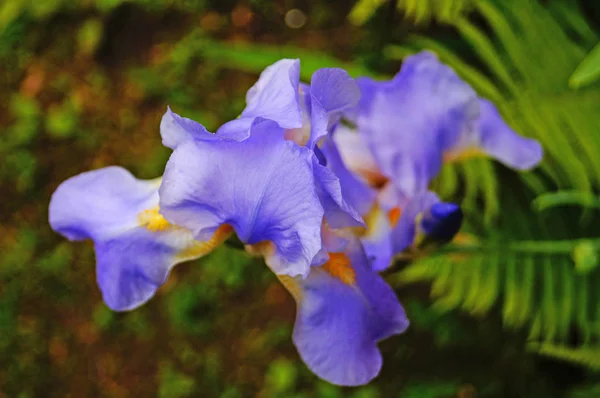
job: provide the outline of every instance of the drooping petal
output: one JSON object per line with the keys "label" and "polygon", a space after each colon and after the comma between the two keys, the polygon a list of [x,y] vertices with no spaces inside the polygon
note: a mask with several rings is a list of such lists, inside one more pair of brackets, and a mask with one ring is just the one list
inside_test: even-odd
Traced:
{"label": "drooping petal", "polygon": [[242,142],[226,139],[206,141],[198,140],[180,145],[173,153],[167,165],[160,191],[160,206],[167,219],[192,231],[196,238],[203,240],[211,236],[218,227],[224,224],[230,224],[244,243],[251,245],[272,241],[273,249],[266,261],[276,273],[291,275],[306,275],[310,267],[310,263],[321,247],[320,233],[324,210],[316,191],[313,167],[313,155],[311,151],[284,139],[280,128],[273,122],[263,121],[252,126],[251,136]]}
{"label": "drooping petal", "polygon": [[481,114],[474,132],[471,137],[463,137],[454,147],[450,148],[446,157],[455,158],[468,157],[472,154],[477,156],[477,151],[496,159],[507,166],[519,170],[528,170],[536,166],[542,160],[543,152],[541,145],[535,140],[520,136],[509,127],[504,121],[493,104],[489,100],[480,99]]}
{"label": "drooping petal", "polygon": [[339,120],[342,112],[355,106],[358,102],[361,95],[360,90],[354,79],[349,76],[347,72],[342,69],[336,68],[324,68],[316,71],[311,78],[310,95],[311,131],[307,146],[312,149],[320,139],[328,134],[330,126]]}
{"label": "drooping petal", "polygon": [[71,240],[96,239],[101,239],[112,236],[137,225],[137,214],[142,211],[158,204],[158,196],[157,191],[160,184],[160,179],[147,181],[138,180],[125,169],[113,166],[82,173],[67,180],[60,185],[53,194],[49,206],[49,221],[52,228],[57,232]]}
{"label": "drooping petal", "polygon": [[175,264],[205,255],[226,239],[230,230],[221,227],[206,243],[194,240],[192,234],[183,228],[168,223],[158,210],[160,179],[146,181],[137,179],[126,170],[119,167],[107,167],[78,175],[63,182],[54,193],[49,207],[49,217],[52,228],[72,240],[91,238],[95,245],[97,264],[97,280],[105,302],[112,310],[123,311],[133,309],[147,301],[166,280],[171,269]]}
{"label": "drooping petal", "polygon": [[366,384],[379,374],[382,364],[382,359],[376,343],[392,335],[402,333],[408,326],[409,322],[393,291],[378,274],[371,270],[360,245],[354,240],[349,243],[345,253],[331,253],[329,261],[322,266],[312,267],[311,272],[306,279],[285,277],[280,278],[297,302],[297,313],[293,336],[294,342],[303,360],[315,374],[333,384],[348,386],[354,386]]}
{"label": "drooping petal", "polygon": [[[369,82],[368,86],[370,90],[367,101],[363,103],[366,109],[357,111],[356,123],[358,129],[368,144],[377,162],[382,173],[392,181],[399,191],[408,196],[424,191],[432,178],[439,172],[444,149],[451,143],[466,129],[471,129],[479,114],[479,105],[476,94],[471,87],[461,80],[453,70],[439,62],[433,53],[424,52],[405,59],[401,71],[392,81],[381,83]],[[369,81],[363,78],[362,85]]]}
{"label": "drooping petal", "polygon": [[161,231],[152,231],[147,228],[133,228],[111,239],[96,241],[95,246],[97,262],[97,279],[104,300],[108,307],[117,311],[124,311],[133,309],[138,307],[150,299],[161,285],[165,283],[172,268],[178,263],[200,257],[209,253],[215,248],[226,240],[231,230],[226,226],[217,231],[209,241],[201,242],[194,240],[191,232],[179,227],[169,226]]}
{"label": "drooping petal", "polygon": [[218,129],[217,134],[238,140],[242,140],[248,137],[253,123],[258,122],[262,119],[275,121],[282,128],[287,129],[298,128],[302,126],[302,114],[299,101],[299,84],[300,62],[296,59],[283,59],[266,68],[261,74],[258,81],[248,90],[246,98],[246,107],[239,118],[226,123]]}

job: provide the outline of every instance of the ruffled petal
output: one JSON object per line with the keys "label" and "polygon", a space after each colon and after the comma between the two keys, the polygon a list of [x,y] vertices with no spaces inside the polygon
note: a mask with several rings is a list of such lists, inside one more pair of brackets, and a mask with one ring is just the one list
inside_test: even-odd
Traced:
{"label": "ruffled petal", "polygon": [[334,384],[346,386],[356,386],[366,384],[378,375],[382,365],[382,358],[377,346],[377,342],[392,335],[402,333],[408,326],[409,322],[393,291],[378,274],[371,270],[359,243],[351,241],[346,248],[346,253],[331,253],[329,261],[322,266],[312,268],[307,279],[282,277],[282,281],[297,301],[297,313],[293,336],[294,342],[303,360],[316,375]]}
{"label": "ruffled petal", "polygon": [[238,140],[243,140],[249,136],[252,125],[262,119],[275,121],[281,127],[287,129],[298,128],[302,126],[302,114],[299,101],[299,84],[300,62],[296,59],[283,59],[266,68],[261,74],[259,80],[248,90],[246,98],[246,107],[239,118],[225,124],[218,129],[217,134]]}
{"label": "ruffled petal", "polygon": [[137,225],[137,213],[158,204],[158,196],[157,191],[160,184],[160,179],[147,181],[138,180],[126,170],[120,167],[113,166],[82,173],[63,182],[52,195],[49,207],[49,223],[54,230],[71,240],[94,239],[101,239],[115,235]]}
{"label": "ruffled petal", "polygon": [[379,84],[370,83],[366,110],[360,110],[356,118],[357,127],[372,151],[382,173],[392,181],[399,191],[408,196],[424,191],[433,177],[439,172],[445,148],[454,143],[464,129],[472,129],[479,114],[479,105],[476,94],[471,87],[461,80],[453,70],[439,62],[433,53],[424,52],[405,59],[401,71],[392,81]]}
{"label": "ruffled petal", "polygon": [[226,239],[230,232],[230,228],[221,228],[205,242],[195,241],[190,231],[169,223],[160,213],[158,191],[161,179],[146,181],[137,179],[126,170],[119,167],[108,167],[78,175],[69,179],[59,186],[52,198],[49,211],[50,224],[54,230],[73,240],[89,238],[94,240],[96,254],[98,283],[105,302],[111,309],[119,311],[131,310],[146,302],[166,280],[171,269],[175,264],[205,255]]}
{"label": "ruffled petal", "polygon": [[201,124],[172,112],[168,107],[166,113],[163,115],[160,126],[160,131],[163,145],[169,148],[174,149],[180,144],[189,140],[209,140],[216,139],[215,135],[211,133]]}
{"label": "ruffled petal", "polygon": [[161,210],[167,219],[192,231],[196,238],[203,240],[211,236],[218,227],[224,224],[230,224],[244,243],[251,245],[272,241],[274,251],[267,257],[267,262],[276,273],[290,275],[307,275],[310,263],[321,247],[320,233],[324,210],[316,191],[313,169],[313,152],[284,139],[280,128],[272,122],[264,121],[253,126],[251,137],[241,142],[225,139],[213,141],[195,141],[179,146],[173,153],[167,165],[160,191],[160,202]]}
{"label": "ruffled petal", "polygon": [[310,97],[311,123],[310,137],[307,144],[309,148],[314,147],[319,140],[328,133],[330,126],[338,120],[344,110],[354,107],[358,102],[361,95],[360,90],[354,79],[349,76],[347,72],[342,69],[336,68],[324,68],[316,71],[311,78]]}

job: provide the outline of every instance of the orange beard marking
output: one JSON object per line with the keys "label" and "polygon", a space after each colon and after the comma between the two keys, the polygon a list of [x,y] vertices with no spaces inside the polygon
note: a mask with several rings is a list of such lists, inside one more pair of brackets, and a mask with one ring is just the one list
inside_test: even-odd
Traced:
{"label": "orange beard marking", "polygon": [[401,216],[402,212],[402,210],[398,207],[394,207],[390,211],[389,210],[387,215],[389,220],[392,227],[392,228],[396,226]]}
{"label": "orange beard marking", "polygon": [[339,280],[343,283],[349,285],[355,284],[356,280],[356,274],[353,268],[349,258],[343,253],[329,253],[329,260],[322,266],[325,271],[335,278]]}

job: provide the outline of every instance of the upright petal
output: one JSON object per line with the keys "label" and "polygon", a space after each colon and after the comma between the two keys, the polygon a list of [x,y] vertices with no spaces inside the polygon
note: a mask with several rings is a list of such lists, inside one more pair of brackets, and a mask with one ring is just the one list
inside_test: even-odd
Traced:
{"label": "upright petal", "polygon": [[266,260],[276,273],[291,275],[307,274],[312,260],[321,247],[320,233],[324,210],[316,191],[312,152],[284,139],[280,128],[271,121],[263,121],[252,126],[252,133],[249,138],[241,142],[225,139],[210,141],[197,140],[180,146],[174,151],[167,165],[160,191],[160,206],[167,219],[192,231],[195,237],[201,240],[209,238],[220,225],[227,224],[233,227],[242,241],[250,245],[271,241],[274,249]]}
{"label": "upright petal", "polygon": [[364,385],[378,375],[382,365],[382,359],[376,343],[392,335],[402,333],[408,326],[409,322],[393,291],[378,274],[371,270],[359,243],[354,239],[346,247],[345,253],[331,253],[329,261],[321,266],[312,268],[307,279],[283,277],[279,278],[297,300],[297,313],[293,336],[294,342],[303,360],[316,375],[334,384],[348,386]]}
{"label": "upright petal", "polygon": [[409,196],[424,191],[432,178],[438,173],[441,166],[443,152],[448,142],[454,142],[463,130],[471,128],[479,114],[479,106],[475,92],[455,74],[453,70],[439,62],[433,54],[426,52],[405,58],[401,71],[391,82],[377,83],[369,82],[368,100],[362,104],[367,108],[357,112],[356,121],[358,129],[368,144],[383,174],[391,180],[400,192]]}
{"label": "upright petal", "polygon": [[312,76],[310,90],[311,133],[307,145],[310,148],[314,147],[319,140],[324,136],[328,134],[329,127],[340,119],[342,112],[355,106],[358,102],[361,95],[360,90],[354,79],[349,76],[343,69],[335,68],[324,68],[316,71]]}
{"label": "upright petal", "polygon": [[177,263],[202,256],[224,241],[231,231],[221,227],[207,242],[196,241],[190,232],[180,227],[168,223],[158,210],[160,179],[148,181],[138,180],[124,169],[116,167],[106,168],[87,172],[71,178],[61,184],[53,195],[49,210],[50,223],[53,229],[70,239],[94,239],[97,263],[97,279],[105,302],[111,309],[121,311],[133,309],[147,301],[166,280],[171,269]]}
{"label": "upright petal", "polygon": [[300,62],[296,59],[283,59],[268,67],[263,71],[254,86],[249,89],[246,98],[246,107],[239,118],[225,124],[218,129],[217,134],[238,140],[242,140],[248,137],[253,123],[265,119],[274,121],[282,128],[289,129],[302,127],[302,115],[299,102],[299,84]]}

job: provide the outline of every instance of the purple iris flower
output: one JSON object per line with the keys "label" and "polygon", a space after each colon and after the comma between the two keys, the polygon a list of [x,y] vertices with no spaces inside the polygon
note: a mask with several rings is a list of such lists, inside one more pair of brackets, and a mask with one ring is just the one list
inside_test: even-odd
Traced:
{"label": "purple iris flower", "polygon": [[294,341],[303,360],[319,376],[332,383],[343,385],[363,385],[378,374],[381,364],[377,341],[407,329],[408,320],[392,290],[370,267],[359,242],[343,229],[364,226],[360,214],[345,200],[341,181],[331,169],[323,165],[315,151],[318,145],[337,124],[342,111],[356,104],[359,94],[353,79],[339,69],[320,70],[314,74],[310,86],[299,84],[298,61],[283,60],[266,69],[247,95],[248,105],[239,118],[222,126],[214,135],[197,123],[167,111],[161,124],[162,142],[174,150],[166,168],[160,190],[160,209],[168,220],[191,231],[197,239],[203,240],[225,225],[231,226],[250,252],[262,254],[267,264],[296,299],[298,307]]}
{"label": "purple iris flower", "polygon": [[538,164],[542,157],[542,149],[537,141],[519,136],[506,125],[491,102],[478,97],[472,88],[458,77],[452,69],[440,63],[433,53],[423,52],[405,60],[400,72],[390,81],[377,82],[369,78],[357,79],[363,95],[358,106],[346,111],[344,115],[355,127],[340,126],[333,132],[331,141],[322,145],[328,165],[341,181],[343,194],[350,205],[357,209],[366,221],[367,227],[360,235],[375,269],[380,270],[389,266],[391,258],[424,238],[446,243],[457,232],[462,221],[462,214],[458,205],[441,202],[435,194],[427,190],[428,185],[438,173],[443,162],[455,161],[474,156],[488,155],[510,167],[520,170],[527,170]]}
{"label": "purple iris flower", "polygon": [[401,193],[424,191],[432,178],[436,176],[444,160],[449,161],[472,156],[488,155],[516,170],[530,170],[542,160],[542,148],[537,141],[520,136],[506,125],[491,102],[482,98],[449,67],[441,63],[433,53],[423,52],[406,58],[399,73],[391,81],[377,82],[369,78],[357,79],[363,95],[359,105],[347,114],[356,124],[360,136],[369,147],[382,173],[389,178]]}
{"label": "purple iris flower", "polygon": [[63,182],[53,193],[49,208],[49,221],[52,228],[70,240],[93,239],[97,263],[97,280],[104,300],[111,309],[119,311],[131,310],[145,303],[167,279],[169,271],[175,264],[205,255],[228,237],[231,231],[227,227],[217,230],[203,242],[196,241],[188,230],[170,223],[159,213],[159,203],[158,190],[162,179],[148,180],[138,180],[125,169],[118,167],[106,167],[77,175]]}

